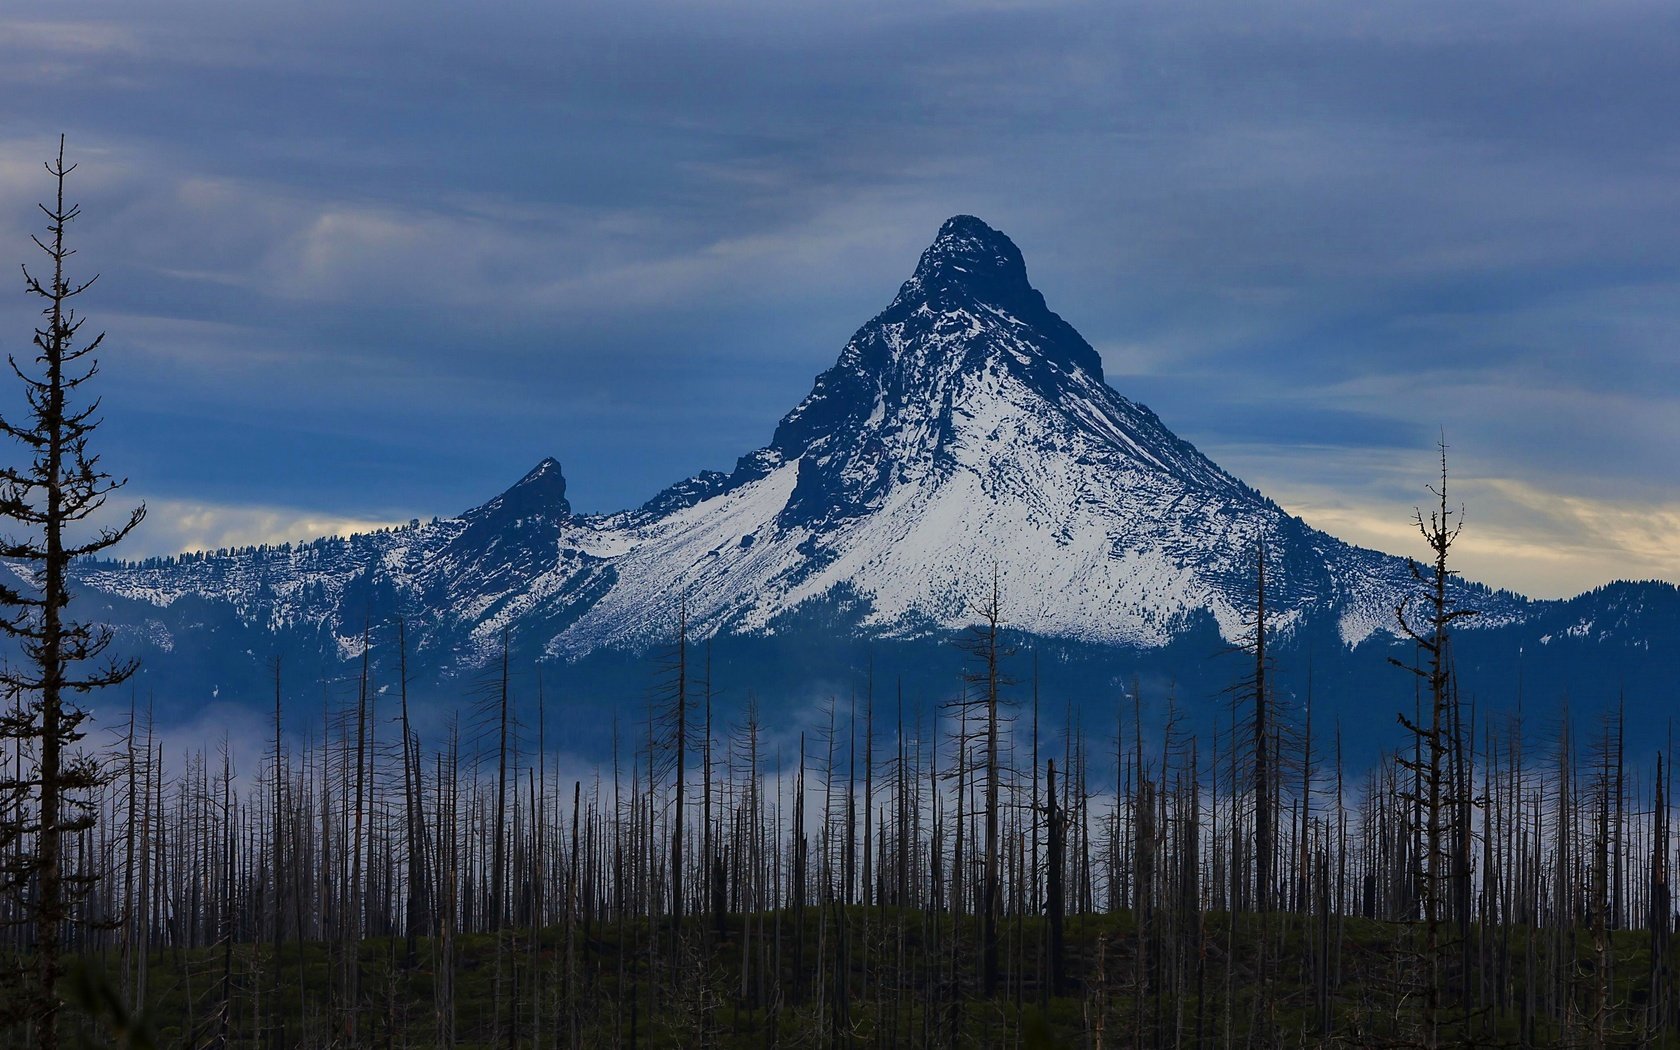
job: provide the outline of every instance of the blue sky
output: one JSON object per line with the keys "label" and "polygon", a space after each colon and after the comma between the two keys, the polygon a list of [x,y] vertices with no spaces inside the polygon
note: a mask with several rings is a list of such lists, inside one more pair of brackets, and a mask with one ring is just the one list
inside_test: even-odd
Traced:
{"label": "blue sky", "polygon": [[[84,214],[77,261],[103,275],[85,309],[107,336],[101,450],[153,510],[130,555],[291,537],[460,511],[489,497],[549,453],[563,461],[579,509],[614,510],[760,445],[856,328],[887,303],[944,217],[973,212],[1016,239],[1046,299],[1102,352],[1109,380],[1219,462],[1319,527],[1400,554],[1420,549],[1407,528],[1444,430],[1469,518],[1459,562],[1472,576],[1537,595],[1564,595],[1616,577],[1680,577],[1680,10],[1669,4],[1461,4],[767,3],[227,3],[13,4],[0,18],[0,257],[24,261],[47,183],[38,163],[66,132]],[[25,349],[33,308],[18,288],[0,298],[0,350]]]}

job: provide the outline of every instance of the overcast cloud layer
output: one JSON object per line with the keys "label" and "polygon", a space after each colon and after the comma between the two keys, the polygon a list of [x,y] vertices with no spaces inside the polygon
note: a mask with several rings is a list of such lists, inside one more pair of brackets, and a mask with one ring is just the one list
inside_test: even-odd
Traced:
{"label": "overcast cloud layer", "polygon": [[[1408,554],[1420,548],[1406,528],[1444,430],[1469,518],[1460,565],[1487,582],[1552,597],[1619,577],[1680,576],[1680,9],[1671,4],[1346,5],[749,3],[237,4],[150,2],[39,5],[38,16],[0,14],[0,259],[23,260],[47,184],[39,163],[66,132],[83,207],[77,262],[104,275],[85,307],[108,337],[100,450],[154,511],[129,555],[279,538],[461,511],[491,496],[548,453],[561,458],[579,509],[614,510],[760,445],[856,328],[887,303],[944,217],[974,212],[1015,238],[1047,300],[1103,352],[1110,383],[1260,490],[1342,538]],[[0,297],[0,350],[26,349],[32,307],[16,288]]]}

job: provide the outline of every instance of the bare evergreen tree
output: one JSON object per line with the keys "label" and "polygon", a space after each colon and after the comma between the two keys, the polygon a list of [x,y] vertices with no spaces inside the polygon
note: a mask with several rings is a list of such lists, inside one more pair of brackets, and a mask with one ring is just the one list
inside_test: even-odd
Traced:
{"label": "bare evergreen tree", "polygon": [[76,867],[66,871],[65,841],[91,828],[96,814],[88,795],[102,779],[96,763],[74,750],[87,715],[74,698],[95,689],[125,681],[138,665],[105,655],[113,637],[109,628],[68,618],[69,570],[73,560],[105,550],[122,540],[145,516],[142,504],[118,527],[83,526],[124,483],[104,471],[88,443],[98,424],[99,399],[85,400],[80,391],[99,371],[94,356],[105,336],[81,339],[83,322],[71,303],[95,282],[74,283],[66,274],[66,227],[81,213],[78,205],[65,203],[65,178],[76,166],[65,164],[62,136],[56,159],[44,165],[55,183],[54,203],[39,205],[47,218],[47,238],[31,238],[50,261],[50,276],[43,279],[24,267],[25,291],[44,301],[42,326],[34,331],[35,360],[27,365],[8,354],[8,362],[23,386],[28,408],[21,421],[0,418],[0,430],[26,449],[27,465],[0,467],[0,516],[16,530],[0,538],[0,557],[24,563],[32,580],[0,583],[0,629],[18,641],[23,660],[0,668],[0,685],[20,699],[0,722],[0,736],[30,743],[35,768],[18,771],[4,788],[32,795],[17,832],[24,848],[9,852],[0,878],[6,891],[30,890],[28,917],[34,925],[33,982],[29,1003],[38,1047],[58,1046],[60,955],[72,902],[89,890],[88,875]]}
{"label": "bare evergreen tree", "polygon": [[[972,707],[980,718],[979,733],[983,739],[986,779],[984,809],[985,829],[982,884],[980,888],[982,965],[981,972],[983,992],[988,998],[996,993],[999,978],[998,929],[1003,904],[1000,869],[1000,742],[1002,690],[1014,683],[1001,671],[1001,664],[1015,652],[1002,641],[1001,602],[997,569],[994,563],[990,592],[975,611],[980,620],[958,644],[975,664],[962,675],[965,683],[975,688],[975,692],[964,696],[962,711],[965,721]],[[960,779],[967,747],[966,729],[959,741],[959,775]],[[958,798],[960,808],[962,787],[959,778]],[[962,831],[960,809],[958,834]],[[953,879],[962,874],[954,868]],[[962,864],[959,845],[958,868]]]}
{"label": "bare evergreen tree", "polygon": [[1446,881],[1454,867],[1449,844],[1456,816],[1469,801],[1451,773],[1451,765],[1461,747],[1458,695],[1453,682],[1450,642],[1453,623],[1475,614],[1475,610],[1457,607],[1450,589],[1449,551],[1463,528],[1463,511],[1448,508],[1446,443],[1440,442],[1440,485],[1429,488],[1439,501],[1426,520],[1420,509],[1413,521],[1435,557],[1427,570],[1412,560],[1411,573],[1423,592],[1421,616],[1409,600],[1395,609],[1400,631],[1418,648],[1415,663],[1393,662],[1421,679],[1429,709],[1418,719],[1399,714],[1399,723],[1415,737],[1414,757],[1400,762],[1414,776],[1412,792],[1402,796],[1421,812],[1423,841],[1414,858],[1414,879],[1419,888],[1423,934],[1423,1044],[1439,1045],[1447,964],[1453,955],[1448,938]]}

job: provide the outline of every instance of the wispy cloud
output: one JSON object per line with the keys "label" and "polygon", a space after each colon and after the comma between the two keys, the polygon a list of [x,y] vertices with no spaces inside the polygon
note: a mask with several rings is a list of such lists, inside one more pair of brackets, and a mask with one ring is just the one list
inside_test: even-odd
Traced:
{"label": "wispy cloud", "polygon": [[[1542,598],[1568,597],[1615,579],[1680,579],[1680,500],[1601,499],[1517,480],[1452,471],[1449,465],[1449,509],[1464,512],[1465,528],[1451,555],[1457,569],[1473,580],[1507,587],[1520,580],[1523,593]],[[1348,454],[1345,449],[1299,450],[1289,466],[1270,456],[1244,460],[1262,488],[1307,523],[1353,543],[1402,556],[1423,557],[1428,553],[1414,520],[1418,511],[1429,514],[1435,499],[1423,486],[1433,482],[1422,456],[1378,453]],[[1300,480],[1318,474],[1318,482]]]}
{"label": "wispy cloud", "polygon": [[405,524],[409,519],[347,518],[327,512],[285,507],[216,504],[176,499],[148,500],[146,522],[111,553],[132,559],[156,555],[306,540],[322,536],[345,536]]}

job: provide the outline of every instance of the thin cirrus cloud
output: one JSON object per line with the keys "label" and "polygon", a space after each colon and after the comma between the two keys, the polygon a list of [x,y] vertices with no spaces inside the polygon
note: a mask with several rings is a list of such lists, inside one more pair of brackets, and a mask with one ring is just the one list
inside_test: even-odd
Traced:
{"label": "thin cirrus cloud", "polygon": [[[1316,524],[1405,553],[1404,514],[1432,470],[1434,440],[1447,433],[1473,519],[1464,549],[1490,582],[1550,596],[1616,576],[1678,575],[1660,549],[1675,501],[1680,267],[1672,217],[1680,211],[1679,12],[1660,5],[1535,3],[1328,9],[1316,4],[771,4],[232,5],[164,0],[145,9],[94,1],[53,19],[0,19],[0,243],[23,255],[43,184],[38,162],[67,132],[85,210],[78,261],[104,273],[87,313],[111,332],[104,379],[111,462],[176,523],[137,540],[133,555],[453,512],[483,500],[549,453],[565,462],[575,506],[612,511],[761,444],[856,327],[884,305],[946,215],[974,212],[1015,237],[1049,302],[1104,352],[1111,381],[1213,457]],[[28,302],[0,296],[0,349],[16,350],[34,320]],[[1543,492],[1541,515],[1515,492]]]}
{"label": "thin cirrus cloud", "polygon": [[349,519],[329,513],[292,508],[227,505],[166,499],[148,502],[146,518],[139,529],[144,547],[155,553],[168,554],[282,543],[322,536],[345,536],[376,531],[408,523],[406,519]]}
{"label": "thin cirrus cloud", "polygon": [[[1461,491],[1476,493],[1479,503],[1467,508],[1455,498],[1449,507],[1456,515],[1463,506],[1466,529],[1454,549],[1454,559],[1466,576],[1494,582],[1521,573],[1529,592],[1541,596],[1571,596],[1616,579],[1680,577],[1680,502],[1647,503],[1592,500],[1546,491],[1508,478],[1459,478]],[[1307,522],[1357,544],[1423,558],[1429,555],[1412,516],[1420,510],[1427,516],[1435,506],[1432,495],[1419,486],[1416,500],[1409,504],[1403,499],[1352,501],[1343,492],[1295,484],[1282,494],[1282,502]]]}

